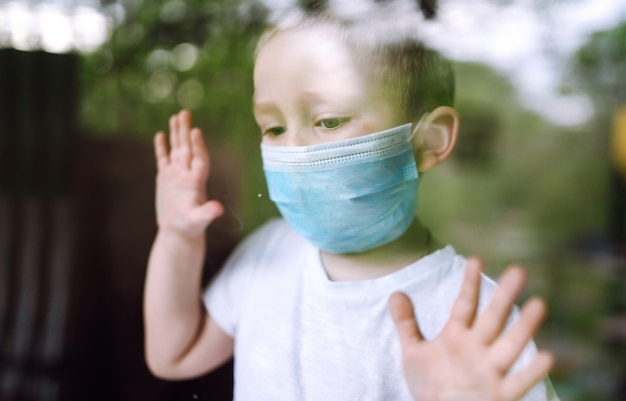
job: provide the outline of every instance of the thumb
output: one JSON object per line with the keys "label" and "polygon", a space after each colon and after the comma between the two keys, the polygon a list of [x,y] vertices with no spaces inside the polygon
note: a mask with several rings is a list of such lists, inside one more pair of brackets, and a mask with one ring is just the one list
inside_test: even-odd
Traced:
{"label": "thumb", "polygon": [[423,336],[418,326],[411,300],[407,295],[401,292],[394,292],[389,298],[388,307],[399,337],[400,343],[403,349],[410,345],[424,340]]}
{"label": "thumb", "polygon": [[213,221],[224,213],[224,207],[219,201],[211,200],[195,208],[192,213],[192,219],[197,222],[207,226]]}

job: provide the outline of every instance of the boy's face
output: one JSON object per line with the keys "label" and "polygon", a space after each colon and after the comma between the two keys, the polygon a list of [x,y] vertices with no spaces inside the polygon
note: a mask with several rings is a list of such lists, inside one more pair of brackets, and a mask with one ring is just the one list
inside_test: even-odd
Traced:
{"label": "boy's face", "polygon": [[254,72],[254,115],[263,135],[262,140],[266,145],[287,146],[302,146],[334,141],[360,136],[390,128],[407,122],[400,119],[390,100],[380,84],[369,77],[354,61],[349,52],[336,33],[322,27],[279,32],[263,46],[257,56]]}

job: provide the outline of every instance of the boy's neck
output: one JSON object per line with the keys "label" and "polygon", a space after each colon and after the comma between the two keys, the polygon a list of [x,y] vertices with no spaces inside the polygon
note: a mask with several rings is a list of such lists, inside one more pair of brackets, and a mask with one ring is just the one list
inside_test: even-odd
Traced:
{"label": "boy's neck", "polygon": [[378,278],[395,272],[411,264],[439,247],[431,236],[430,231],[415,219],[411,226],[400,238],[386,245],[358,254],[334,254],[323,251],[321,253],[323,265],[330,280],[335,281],[358,281]]}

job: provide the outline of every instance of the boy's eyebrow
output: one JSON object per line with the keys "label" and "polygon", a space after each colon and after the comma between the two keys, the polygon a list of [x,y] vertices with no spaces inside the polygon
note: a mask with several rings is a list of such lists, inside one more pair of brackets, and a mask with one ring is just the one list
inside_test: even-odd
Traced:
{"label": "boy's eyebrow", "polygon": [[256,112],[269,112],[273,111],[277,108],[276,107],[273,102],[269,101],[258,101],[257,98],[253,97],[253,110]]}

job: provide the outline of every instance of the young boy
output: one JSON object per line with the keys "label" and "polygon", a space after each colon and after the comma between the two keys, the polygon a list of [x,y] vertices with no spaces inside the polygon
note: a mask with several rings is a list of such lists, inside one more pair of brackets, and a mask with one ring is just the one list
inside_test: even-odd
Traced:
{"label": "young boy", "polygon": [[224,211],[220,203],[206,199],[209,156],[199,129],[193,127],[187,110],[171,117],[169,151],[164,133],[155,135],[155,148],[158,166],[156,203],[158,231],[149,260],[145,293],[146,360],[154,375],[170,379],[190,378],[210,371],[235,355],[235,400],[518,400],[557,400],[546,375],[552,363],[549,354],[537,353],[530,341],[546,312],[542,302],[533,299],[519,313],[510,309],[524,282],[520,268],[508,269],[498,287],[480,273],[480,261],[459,257],[450,246],[443,247],[415,217],[418,175],[445,161],[455,146],[460,119],[452,107],[453,78],[450,66],[440,55],[408,37],[374,38],[356,25],[327,16],[307,15],[271,29],[259,40],[254,73],[254,114],[262,133],[262,155],[270,195],[285,219],[272,220],[248,237],[237,249],[204,294],[199,287],[207,226]]}

